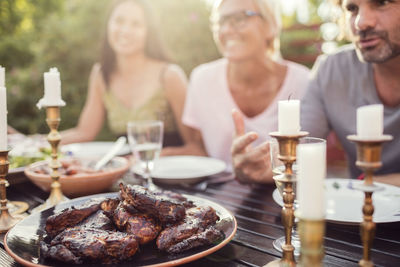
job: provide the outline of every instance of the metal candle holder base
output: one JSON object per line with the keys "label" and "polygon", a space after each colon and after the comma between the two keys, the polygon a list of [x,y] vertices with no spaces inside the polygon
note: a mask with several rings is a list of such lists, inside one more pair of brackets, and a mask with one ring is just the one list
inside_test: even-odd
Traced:
{"label": "metal candle holder base", "polygon": [[355,186],[355,188],[365,193],[365,197],[364,204],[362,209],[363,213],[363,221],[360,226],[360,232],[363,245],[363,258],[359,261],[359,265],[365,267],[374,266],[370,256],[370,252],[375,234],[376,225],[373,221],[373,217],[374,209],[372,197],[373,192],[381,190],[383,189],[373,183],[373,173],[382,166],[381,158],[382,144],[391,140],[392,140],[392,136],[388,135],[384,135],[380,138],[370,140],[354,135],[346,137],[352,142],[356,143],[357,151],[357,157],[356,166],[364,172],[365,176],[363,184]]}
{"label": "metal candle holder base", "polygon": [[271,262],[265,266],[295,266],[296,264],[294,256],[294,248],[291,241],[292,230],[294,223],[294,205],[295,193],[293,189],[293,184],[296,180],[292,167],[296,159],[296,148],[299,142],[299,139],[308,135],[308,132],[300,132],[296,135],[291,136],[283,135],[278,132],[272,132],[269,136],[276,138],[279,144],[279,152],[278,159],[284,163],[285,167],[285,173],[274,176],[275,180],[284,184],[283,195],[283,200],[284,204],[282,210],[282,223],[285,229],[285,243],[282,247],[283,254],[281,260]]}
{"label": "metal candle holder base", "polygon": [[0,151],[0,195],[1,193],[0,200],[1,207],[0,208],[1,212],[0,217],[0,233],[2,233],[6,232],[22,219],[22,217],[16,217],[18,216],[13,217],[9,212],[7,205],[8,199],[7,201],[6,194],[6,176],[8,173],[9,163],[8,159],[8,155],[9,151]]}
{"label": "metal candle holder base", "polygon": [[51,155],[52,159],[50,165],[52,169],[51,177],[52,179],[51,190],[50,195],[46,202],[32,210],[32,212],[36,212],[41,211],[54,206],[68,199],[63,195],[59,181],[60,176],[58,170],[62,166],[58,160],[58,146],[61,140],[61,136],[57,130],[60,122],[60,107],[55,106],[53,107],[46,107],[46,113],[47,117],[46,121],[50,129],[50,133],[49,133],[47,138],[52,148],[52,152]]}
{"label": "metal candle holder base", "polygon": [[297,213],[296,215],[299,219],[298,228],[300,239],[301,244],[300,253],[299,266],[310,267],[308,266],[317,267],[323,266],[322,262],[324,255],[323,238],[325,234],[325,219],[308,219],[302,218],[300,214]]}

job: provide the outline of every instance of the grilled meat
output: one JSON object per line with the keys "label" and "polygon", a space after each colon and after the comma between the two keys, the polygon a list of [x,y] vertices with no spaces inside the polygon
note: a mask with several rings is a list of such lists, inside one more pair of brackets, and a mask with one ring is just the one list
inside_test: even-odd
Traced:
{"label": "grilled meat", "polygon": [[92,214],[100,209],[100,204],[104,199],[95,199],[87,202],[80,206],[76,207],[73,206],[58,213],[51,216],[46,220],[46,224],[45,229],[47,233],[50,237],[54,237],[68,227],[74,226],[88,217]]}
{"label": "grilled meat", "polygon": [[69,263],[76,264],[82,264],[83,262],[81,258],[74,255],[68,248],[63,245],[60,244],[52,246],[46,244],[45,242],[41,241],[40,245],[41,255],[45,258],[56,260]]}
{"label": "grilled meat", "polygon": [[[46,258],[62,261],[67,263],[80,264],[85,262],[92,263],[100,262],[108,264],[115,263],[131,258],[136,252],[140,244],[146,244],[157,238],[157,245],[159,249],[171,253],[176,253],[200,246],[210,244],[223,237],[222,232],[213,227],[219,218],[212,207],[196,207],[183,196],[169,191],[150,191],[140,186],[120,185],[120,199],[96,199],[77,207],[72,207],[47,218],[45,229],[48,235],[45,239],[47,243],[41,241],[41,253]],[[162,227],[166,227],[161,233]]]}
{"label": "grilled meat", "polygon": [[150,216],[146,214],[138,213],[131,213],[126,210],[123,205],[119,205],[115,211],[114,210],[113,220],[118,229],[129,234],[133,234],[137,237],[140,244],[145,244],[155,239],[161,230],[161,225],[157,220]]}
{"label": "grilled meat", "polygon": [[81,222],[94,213],[101,209],[106,212],[107,216],[110,212],[112,213],[118,205],[120,201],[119,199],[111,199],[97,198],[89,201],[79,206],[75,207],[73,206],[51,216],[46,220],[46,224],[45,229],[47,233],[50,237],[54,237],[68,227],[72,227],[76,225]]}
{"label": "grilled meat", "polygon": [[132,205],[136,209],[142,212],[155,217],[156,218],[165,225],[177,223],[183,219],[185,215],[185,209],[184,205],[177,200],[163,195],[157,195],[143,187],[135,185],[128,185],[124,186],[121,182],[120,187],[120,194],[122,199],[128,204]]}
{"label": "grilled meat", "polygon": [[170,246],[170,247],[166,248],[166,252],[173,254],[179,253],[190,249],[206,245],[208,245],[212,244],[217,241],[222,239],[224,236],[222,232],[214,227],[215,226],[210,226],[210,227],[199,233],[191,236],[190,237]]}
{"label": "grilled meat", "polygon": [[91,262],[114,263],[131,258],[136,252],[138,248],[138,242],[135,236],[125,233],[87,228],[76,227],[72,228],[68,228],[54,238],[48,247],[42,243],[41,246],[44,257],[62,261],[69,263],[79,264],[85,262]]}
{"label": "grilled meat", "polygon": [[174,253],[202,245],[209,244],[221,238],[223,233],[213,227],[219,218],[217,215],[215,210],[211,207],[194,207],[186,211],[186,217],[181,223],[167,228],[161,232],[157,239],[157,247],[161,250],[166,251],[170,253]]}
{"label": "grilled meat", "polygon": [[113,199],[106,199],[101,202],[100,206],[102,210],[108,213],[112,213],[116,208],[119,205],[120,201],[119,199],[115,198]]}
{"label": "grilled meat", "polygon": [[103,230],[115,231],[116,229],[112,220],[107,216],[106,212],[102,210],[98,210],[98,211],[91,215],[83,221],[78,224],[77,227],[79,227],[83,229],[89,229],[87,228]]}
{"label": "grilled meat", "polygon": [[187,209],[195,206],[192,201],[188,201],[185,197],[178,193],[173,192],[168,190],[159,190],[155,191],[151,191],[156,195],[161,196],[165,196],[178,201],[178,202],[183,204]]}

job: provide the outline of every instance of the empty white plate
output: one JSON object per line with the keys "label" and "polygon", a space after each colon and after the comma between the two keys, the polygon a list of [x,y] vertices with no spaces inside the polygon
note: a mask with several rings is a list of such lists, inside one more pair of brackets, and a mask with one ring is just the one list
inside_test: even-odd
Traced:
{"label": "empty white plate", "polygon": [[[76,143],[65,145],[60,148],[61,152],[64,153],[69,154],[76,157],[89,157],[91,158],[96,157],[100,157],[107,153],[113,146],[115,142],[85,142],[83,143]],[[117,156],[121,156],[126,155],[132,153],[128,144],[127,144],[122,147],[122,148],[117,154]]]}
{"label": "empty white plate", "polygon": [[[225,171],[226,167],[225,162],[214,158],[195,156],[169,156],[167,157],[161,157],[156,160],[154,169],[152,173],[153,179],[159,182],[172,184],[181,183],[194,183],[202,180],[209,176]],[[138,165],[134,165],[133,171],[141,176],[142,171]]]}
{"label": "empty white plate", "polygon": [[[362,220],[362,208],[364,201],[364,193],[353,188],[353,185],[357,183],[363,183],[363,181],[347,179],[339,179],[331,178],[325,180],[325,188],[326,220],[333,222],[344,223],[360,223]],[[387,223],[400,221],[400,188],[395,186],[379,183],[375,183],[376,185],[380,186],[384,189],[373,193],[373,204],[375,208],[373,219],[375,223]],[[283,204],[282,198],[277,189],[273,193],[273,200],[282,206]]]}

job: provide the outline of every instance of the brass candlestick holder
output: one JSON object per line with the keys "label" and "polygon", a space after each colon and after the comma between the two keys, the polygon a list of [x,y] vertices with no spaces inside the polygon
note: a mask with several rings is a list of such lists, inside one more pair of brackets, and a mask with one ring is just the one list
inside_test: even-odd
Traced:
{"label": "brass candlestick holder", "polygon": [[2,233],[6,232],[22,219],[21,217],[16,217],[18,216],[13,217],[9,212],[7,205],[8,199],[7,201],[6,194],[6,186],[7,182],[6,180],[6,176],[8,173],[9,166],[8,155],[9,151],[5,151],[0,151],[0,201],[1,205],[0,210],[1,210],[0,219],[0,233]]}
{"label": "brass candlestick holder", "polygon": [[61,166],[61,165],[58,159],[58,146],[61,140],[61,136],[58,131],[58,127],[60,122],[60,106],[50,106],[46,108],[46,113],[47,117],[46,121],[50,129],[50,133],[49,133],[47,138],[52,148],[52,152],[51,155],[52,159],[50,165],[52,169],[51,177],[52,179],[51,190],[49,198],[41,205],[32,210],[34,212],[41,211],[48,208],[52,207],[63,201],[68,200],[63,194],[61,189],[61,185],[59,182],[59,178],[60,176],[58,170]]}
{"label": "brass candlestick holder", "polygon": [[381,158],[382,144],[391,140],[392,140],[392,136],[388,135],[384,135],[379,138],[371,140],[372,139],[366,139],[355,135],[351,135],[346,138],[356,144],[357,150],[357,157],[356,166],[364,172],[365,176],[363,184],[355,185],[354,188],[364,192],[365,196],[364,204],[362,209],[363,213],[363,221],[360,226],[360,233],[363,246],[363,257],[359,262],[359,266],[367,267],[374,266],[370,256],[370,252],[375,234],[376,225],[373,221],[374,206],[373,205],[372,194],[376,191],[382,190],[383,188],[378,186],[373,183],[373,173],[382,166]]}
{"label": "brass candlestick holder", "polygon": [[301,244],[300,253],[300,257],[298,266],[309,267],[307,266],[318,267],[323,266],[322,262],[324,255],[324,249],[323,245],[325,232],[325,219],[308,219],[304,218],[296,211],[296,216],[299,220],[298,224],[298,228],[300,239]]}
{"label": "brass candlestick holder", "polygon": [[277,139],[279,146],[279,152],[278,159],[284,163],[285,169],[283,174],[276,175],[273,177],[276,181],[284,184],[283,195],[283,200],[284,204],[282,208],[282,223],[285,229],[285,243],[282,247],[283,254],[281,259],[269,263],[265,266],[295,266],[296,264],[294,254],[294,246],[292,245],[291,238],[294,222],[294,205],[295,193],[293,189],[293,183],[297,181],[292,168],[294,162],[296,161],[296,148],[299,142],[300,138],[307,136],[308,132],[303,131],[294,136],[283,135],[278,132],[273,132],[269,135]]}

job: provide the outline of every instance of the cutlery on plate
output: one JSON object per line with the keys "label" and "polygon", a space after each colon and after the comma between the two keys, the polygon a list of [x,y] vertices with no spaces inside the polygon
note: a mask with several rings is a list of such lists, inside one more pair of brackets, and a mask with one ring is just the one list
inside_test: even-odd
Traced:
{"label": "cutlery on plate", "polygon": [[226,175],[220,176],[213,178],[210,177],[210,178],[199,183],[198,183],[192,187],[196,189],[196,190],[205,191],[210,184],[216,184],[225,183],[234,180],[235,178],[234,174],[228,174]]}
{"label": "cutlery on plate", "polygon": [[94,168],[94,170],[98,171],[99,170],[107,164],[122,148],[126,143],[127,140],[125,136],[120,136],[122,137],[119,137],[112,147],[96,164]]}

